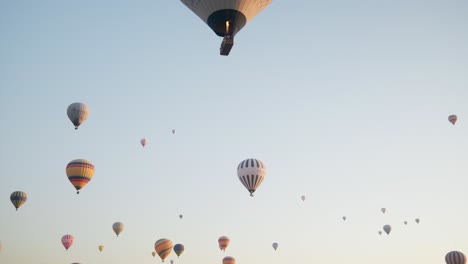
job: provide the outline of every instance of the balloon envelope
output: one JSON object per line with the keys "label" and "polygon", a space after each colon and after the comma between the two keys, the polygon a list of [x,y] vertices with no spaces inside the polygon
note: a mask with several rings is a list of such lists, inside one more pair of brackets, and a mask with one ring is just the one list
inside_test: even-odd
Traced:
{"label": "balloon envelope", "polygon": [[344,216],[342,218],[345,222],[347,218],[348,217]]}
{"label": "balloon envelope", "polygon": [[155,249],[158,254],[162,260],[163,261],[172,251],[173,245],[172,241],[162,238],[164,239],[160,239],[155,242]]}
{"label": "balloon envelope", "polygon": [[83,159],[76,159],[69,162],[66,167],[66,173],[69,180],[78,192],[86,185],[87,185],[94,175],[95,169],[93,164],[89,160]]}
{"label": "balloon envelope", "polygon": [[74,237],[71,235],[67,234],[62,237],[61,241],[66,250],[67,250],[73,245],[74,241]]}
{"label": "balloon envelope", "polygon": [[102,252],[104,248],[104,246],[103,245],[99,245],[98,248],[99,251]]}
{"label": "balloon envelope", "polygon": [[184,249],[184,245],[180,244],[175,244],[173,248],[174,251],[178,257],[183,253]]}
{"label": "balloon envelope", "polygon": [[306,197],[307,196],[302,195],[304,196],[301,196],[301,200],[304,201],[305,201]]}
{"label": "balloon envelope", "polygon": [[223,251],[225,251],[230,242],[230,239],[226,236],[222,236],[221,237],[220,236],[218,240],[219,248]]}
{"label": "balloon envelope", "polygon": [[392,229],[390,225],[385,225],[384,224],[383,229],[387,234],[388,235],[391,231]]}
{"label": "balloon envelope", "polygon": [[276,242],[272,244],[272,246],[274,249],[276,251],[278,247],[278,242],[277,244]]}
{"label": "balloon envelope", "polygon": [[417,218],[416,217],[415,222],[419,224],[420,220],[421,219]]}
{"label": "balloon envelope", "polygon": [[146,138],[144,138],[140,140],[141,145],[144,147],[147,145],[148,141]]}
{"label": "balloon envelope", "polygon": [[264,165],[260,160],[254,159],[246,159],[239,164],[237,170],[238,177],[241,182],[250,193],[251,197],[253,194],[263,181],[266,173],[266,169]]}
{"label": "balloon envelope", "polygon": [[447,264],[466,264],[467,259],[466,258],[466,257],[462,252],[458,251],[450,251],[452,252],[448,252],[445,257],[445,260]]}
{"label": "balloon envelope", "polygon": [[25,192],[20,191],[16,191],[10,194],[10,200],[16,209],[17,211],[27,200],[27,196]]}
{"label": "balloon envelope", "polygon": [[180,216],[179,214],[179,218],[182,219],[183,217],[182,213]]}
{"label": "balloon envelope", "polygon": [[382,231],[378,231],[379,235],[382,235]]}
{"label": "balloon envelope", "polygon": [[112,227],[113,229],[113,230],[117,236],[117,238],[122,231],[123,231],[124,227],[125,227],[123,223],[119,222],[115,222]]}
{"label": "balloon envelope", "polygon": [[86,119],[87,119],[89,114],[89,110],[86,104],[78,102],[77,103],[73,103],[68,106],[67,111],[67,115],[70,120],[74,125],[76,130]]}
{"label": "balloon envelope", "polygon": [[457,120],[457,116],[455,115],[450,115],[448,118],[449,122],[453,124],[454,126]]}
{"label": "balloon envelope", "polygon": [[222,263],[225,264],[235,264],[236,262],[234,258],[230,256],[226,256],[225,258],[224,256]]}
{"label": "balloon envelope", "polygon": [[155,258],[156,253],[154,250],[152,253],[153,258],[154,256]]}
{"label": "balloon envelope", "polygon": [[386,208],[381,208],[381,212],[384,213],[386,212]]}

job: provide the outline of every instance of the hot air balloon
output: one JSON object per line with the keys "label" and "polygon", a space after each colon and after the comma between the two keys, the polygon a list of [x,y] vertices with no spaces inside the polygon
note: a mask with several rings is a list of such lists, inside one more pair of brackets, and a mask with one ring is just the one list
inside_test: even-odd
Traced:
{"label": "hot air balloon", "polygon": [[301,200],[304,201],[305,201],[306,197],[304,194],[302,197],[301,195]]}
{"label": "hot air balloon", "polygon": [[455,115],[450,115],[448,118],[449,122],[451,122],[454,126],[457,121],[457,116]]}
{"label": "hot air balloon", "polygon": [[420,219],[418,218],[416,218],[415,221],[418,225],[420,221]]}
{"label": "hot air balloon", "polygon": [[181,215],[180,213],[179,218],[182,219],[183,217],[182,213]]}
{"label": "hot air balloon", "polygon": [[175,129],[172,129],[172,133],[175,134]]}
{"label": "hot air balloon", "polygon": [[67,251],[70,247],[71,247],[74,241],[74,237],[72,235],[66,234],[68,235],[64,235],[61,240],[63,245]]}
{"label": "hot air balloon", "polygon": [[276,251],[278,247],[278,242],[277,244],[276,242],[272,244],[272,246],[274,249]]}
{"label": "hot air balloon", "polygon": [[173,264],[174,262],[173,258],[172,260],[171,258],[170,263]]}
{"label": "hot air balloon", "polygon": [[98,248],[99,251],[102,252],[104,248],[104,246],[103,245],[99,245]]}
{"label": "hot air balloon", "polygon": [[86,120],[89,114],[89,110],[87,106],[83,103],[77,102],[78,103],[73,103],[68,106],[67,111],[67,115],[70,120],[74,125],[75,126],[75,130]]}
{"label": "hot air balloon", "polygon": [[382,235],[382,231],[378,231],[379,235]]}
{"label": "hot air balloon", "polygon": [[266,168],[260,160],[254,159],[246,159],[239,164],[237,170],[238,177],[239,179],[245,187],[250,192],[250,196],[254,197],[253,194],[256,190],[261,184],[264,179],[266,172]]}
{"label": "hot air balloon", "polygon": [[383,229],[387,234],[387,235],[391,232],[391,228],[392,229],[390,225],[385,225],[384,224]]}
{"label": "hot air balloon", "polygon": [[66,167],[66,173],[68,178],[77,191],[77,194],[79,194],[79,191],[93,178],[95,170],[94,166],[89,160],[81,159],[76,159],[69,162]]}
{"label": "hot air balloon", "polygon": [[267,6],[271,3],[271,0],[196,0],[180,0],[185,5],[204,21],[214,32],[217,36],[224,37],[220,49],[220,54],[227,56],[234,44],[234,36],[251,20]]}
{"label": "hot air balloon", "polygon": [[155,258],[156,253],[154,250],[152,253],[153,258],[154,256]]}
{"label": "hot air balloon", "polygon": [[223,258],[222,264],[235,264],[236,262],[234,258],[230,256],[227,256]]}
{"label": "hot air balloon", "polygon": [[386,208],[381,208],[381,212],[385,214],[386,210]]}
{"label": "hot air balloon", "polygon": [[345,216],[342,217],[343,221],[346,221],[347,217]]}
{"label": "hot air balloon", "polygon": [[164,260],[171,252],[173,247],[173,243],[170,240],[166,239],[162,238],[164,239],[160,239],[155,242],[155,249],[158,254],[162,260],[163,263],[164,261]]}
{"label": "hot air balloon", "polygon": [[140,140],[141,145],[144,147],[147,145],[148,141],[146,138],[144,138]]}
{"label": "hot air balloon", "polygon": [[183,253],[184,249],[184,245],[180,244],[175,244],[173,248],[174,251],[178,257]]}
{"label": "hot air balloon", "polygon": [[230,242],[230,239],[226,236],[222,236],[221,237],[220,236],[218,240],[219,248],[223,251],[225,251]]}
{"label": "hot air balloon", "polygon": [[404,224],[407,225],[407,221],[404,221]]}
{"label": "hot air balloon", "polygon": [[2,245],[0,241],[0,253],[2,250]]}
{"label": "hot air balloon", "polygon": [[448,253],[447,253],[445,257],[445,260],[447,264],[466,264],[467,258],[466,260],[466,256],[461,252],[457,251],[452,251]]}
{"label": "hot air balloon", "polygon": [[10,195],[10,199],[12,203],[16,209],[17,210],[27,201],[27,197],[26,193],[25,193],[21,191],[15,191]]}
{"label": "hot air balloon", "polygon": [[124,224],[120,222],[115,222],[112,227],[113,229],[113,230],[117,236],[118,237],[121,232],[122,232],[124,228]]}

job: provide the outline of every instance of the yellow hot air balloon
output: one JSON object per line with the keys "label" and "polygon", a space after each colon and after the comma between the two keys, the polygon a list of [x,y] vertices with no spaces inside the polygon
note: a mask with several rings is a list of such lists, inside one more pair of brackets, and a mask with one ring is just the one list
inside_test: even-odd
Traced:
{"label": "yellow hot air balloon", "polygon": [[124,228],[124,224],[120,222],[115,222],[112,227],[117,236],[118,237],[121,232],[122,232]]}
{"label": "yellow hot air balloon", "polygon": [[81,159],[76,159],[69,162],[66,168],[66,173],[68,178],[72,184],[76,189],[78,194],[80,189],[81,189],[93,178],[95,170],[94,166],[89,160]]}
{"label": "yellow hot air balloon", "polygon": [[155,249],[158,254],[164,263],[164,259],[172,252],[173,245],[172,241],[164,238],[162,239],[160,239],[155,242]]}
{"label": "yellow hot air balloon", "polygon": [[103,245],[99,245],[98,248],[100,252],[102,252],[104,248],[104,246]]}

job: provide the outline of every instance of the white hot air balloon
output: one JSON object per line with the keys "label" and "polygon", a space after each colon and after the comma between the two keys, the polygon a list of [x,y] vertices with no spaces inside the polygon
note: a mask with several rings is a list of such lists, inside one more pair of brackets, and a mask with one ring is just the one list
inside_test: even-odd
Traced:
{"label": "white hot air balloon", "polygon": [[234,36],[249,22],[267,6],[271,3],[272,0],[180,0],[185,5],[194,13],[202,19],[214,32],[217,35],[224,38],[220,48],[220,55],[228,55],[234,43]]}
{"label": "white hot air balloon", "polygon": [[253,194],[263,181],[266,173],[266,169],[264,165],[260,160],[254,159],[246,159],[239,164],[237,170],[238,178],[249,192],[253,198]]}
{"label": "white hot air balloon", "polygon": [[387,234],[388,235],[391,231],[392,229],[390,225],[386,224],[388,225],[384,225],[383,228],[383,229]]}
{"label": "white hot air balloon", "polygon": [[86,119],[87,119],[89,114],[89,110],[86,104],[78,102],[69,105],[67,109],[67,115],[70,120],[74,125],[76,130]]}

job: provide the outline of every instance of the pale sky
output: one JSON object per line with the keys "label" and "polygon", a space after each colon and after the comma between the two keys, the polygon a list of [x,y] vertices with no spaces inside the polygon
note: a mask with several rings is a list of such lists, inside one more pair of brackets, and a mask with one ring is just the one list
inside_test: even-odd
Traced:
{"label": "pale sky", "polygon": [[[0,0],[0,129],[1,133],[0,222],[0,264],[60,264],[67,263],[98,264],[161,263],[159,257],[151,257],[156,239],[165,238],[185,245],[185,252],[178,259],[173,251],[166,261],[173,259],[176,264],[221,263],[224,256],[234,256],[239,264],[279,263],[350,264],[441,264],[448,251],[458,250],[468,254],[468,191],[468,4],[466,0],[320,1],[293,0],[273,2],[241,30],[229,57],[219,56],[220,38],[201,20],[179,1],[16,1]],[[237,177],[237,165],[246,158],[259,158],[267,168],[265,180],[252,198]],[[96,169],[94,177],[78,196],[66,176],[65,167],[69,161],[80,158],[91,160]],[[91,111],[88,119],[76,132],[66,114],[67,106],[74,102],[85,102]],[[16,212],[8,198],[14,190],[28,193],[28,201]],[[64,234],[75,235],[75,243],[67,252],[59,241]],[[232,239],[225,253],[218,249],[217,238],[224,235]],[[116,221],[125,223],[125,229],[117,239],[111,228]],[[378,235],[384,224],[393,226],[390,235]],[[446,120],[451,113],[460,118],[455,127]],[[150,142],[144,149],[139,142],[144,136]],[[273,241],[279,244],[277,252],[272,247]],[[98,250],[99,245],[106,246],[102,254]]]}

